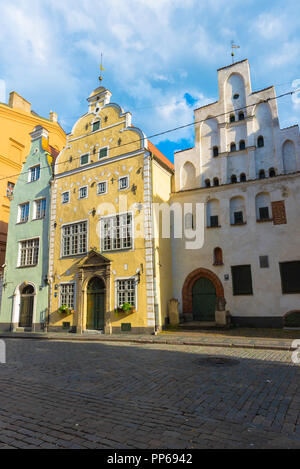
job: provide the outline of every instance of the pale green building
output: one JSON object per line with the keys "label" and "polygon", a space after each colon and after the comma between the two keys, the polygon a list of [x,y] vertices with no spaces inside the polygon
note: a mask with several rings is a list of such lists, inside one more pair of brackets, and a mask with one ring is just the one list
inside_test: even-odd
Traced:
{"label": "pale green building", "polygon": [[40,126],[37,126],[30,135],[32,140],[30,152],[23,165],[21,173],[15,186],[11,202],[4,274],[2,298],[0,314],[0,330],[28,330],[35,331],[43,330],[47,324],[48,298],[48,276],[49,240],[50,206],[50,198],[51,182],[53,175],[53,164],[58,152],[48,144],[48,131]]}

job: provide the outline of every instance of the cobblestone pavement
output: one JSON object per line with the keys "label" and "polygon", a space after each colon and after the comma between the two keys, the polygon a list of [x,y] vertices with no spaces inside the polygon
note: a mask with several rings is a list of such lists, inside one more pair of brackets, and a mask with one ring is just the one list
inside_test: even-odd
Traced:
{"label": "cobblestone pavement", "polygon": [[236,349],[156,344],[144,344],[47,341],[11,339],[7,341],[7,365],[0,364],[0,448],[191,448],[300,448],[300,365],[292,364],[290,351]]}

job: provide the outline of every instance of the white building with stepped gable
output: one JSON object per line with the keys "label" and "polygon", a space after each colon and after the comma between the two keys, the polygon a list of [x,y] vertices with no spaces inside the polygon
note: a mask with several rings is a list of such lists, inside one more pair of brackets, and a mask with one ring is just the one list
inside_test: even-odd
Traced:
{"label": "white building with stepped gable", "polygon": [[193,203],[193,217],[186,218],[184,222],[195,228],[200,220],[196,220],[195,203],[205,204],[204,229],[204,246],[197,249],[186,249],[186,239],[172,239],[173,273],[173,297],[178,298],[180,311],[185,321],[205,321],[225,324],[227,310],[230,314],[233,322],[240,325],[277,327],[297,321],[300,316],[300,142],[298,125],[283,129],[279,125],[276,96],[274,86],[258,91],[252,91],[248,59],[218,70],[219,100],[195,110],[195,147],[175,153],[175,185],[171,203]]}

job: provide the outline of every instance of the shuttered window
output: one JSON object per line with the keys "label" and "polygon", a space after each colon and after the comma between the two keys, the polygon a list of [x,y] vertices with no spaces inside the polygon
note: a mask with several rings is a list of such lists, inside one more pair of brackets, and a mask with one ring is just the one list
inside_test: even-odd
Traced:
{"label": "shuttered window", "polygon": [[300,261],[293,261],[289,262],[285,262],[279,263],[281,278],[282,289],[282,293],[300,293]]}
{"label": "shuttered window", "polygon": [[213,215],[215,216],[210,216],[210,226],[212,227],[216,227],[220,226],[218,224],[218,215]]}
{"label": "shuttered window", "polygon": [[241,265],[237,266],[231,266],[232,277],[233,295],[252,295],[253,293],[252,285],[251,266],[249,265]]}

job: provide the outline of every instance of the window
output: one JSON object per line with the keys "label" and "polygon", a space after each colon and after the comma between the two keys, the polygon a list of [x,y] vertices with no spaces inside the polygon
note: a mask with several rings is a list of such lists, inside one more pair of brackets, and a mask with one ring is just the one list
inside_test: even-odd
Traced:
{"label": "window", "polygon": [[68,191],[64,192],[62,194],[62,204],[65,204],[70,202],[70,192]]}
{"label": "window", "polygon": [[252,295],[253,293],[252,285],[251,266],[249,265],[241,265],[237,266],[232,266],[231,269],[232,275],[233,295]]}
{"label": "window", "polygon": [[116,282],[117,296],[117,307],[122,307],[124,303],[129,303],[131,306],[136,307],[136,280],[134,279],[128,279],[124,280],[117,280]]}
{"label": "window", "polygon": [[286,212],[285,207],[285,201],[275,201],[271,203],[272,209],[272,216],[274,225],[282,224],[286,224],[287,222]]}
{"label": "window", "polygon": [[264,140],[263,136],[259,136],[257,142],[257,147],[263,147],[264,145]]}
{"label": "window", "polygon": [[242,139],[239,143],[239,150],[244,150],[246,148],[245,143],[244,139],[243,141]]}
{"label": "window", "polygon": [[211,186],[210,179],[206,179],[205,182],[205,187],[210,187]]}
{"label": "window", "polygon": [[219,180],[216,176],[213,180],[214,186],[219,186]]}
{"label": "window", "polygon": [[101,219],[101,235],[102,251],[110,251],[122,249],[130,249],[132,246],[132,228],[133,230],[132,221],[132,216],[130,212],[123,214],[107,217]]}
{"label": "window", "polygon": [[100,122],[99,120],[95,122],[92,124],[92,130],[93,132],[99,130],[100,128]]}
{"label": "window", "polygon": [[75,284],[73,283],[69,283],[67,284],[61,284],[60,287],[60,306],[64,305],[70,307],[68,308],[74,309],[75,297]]}
{"label": "window", "polygon": [[243,212],[241,211],[237,211],[239,212],[234,212],[234,224],[242,224],[243,222]]}
{"label": "window", "polygon": [[36,201],[35,202],[35,219],[41,219],[45,218],[46,214],[46,199],[41,199]]}
{"label": "window", "polygon": [[206,210],[206,223],[208,228],[211,227],[219,227],[219,217],[220,211],[219,200],[217,199],[211,199],[207,201]]}
{"label": "window", "polygon": [[269,208],[267,207],[260,207],[259,210],[259,219],[262,220],[268,220],[269,218]]}
{"label": "window", "polygon": [[239,98],[239,94],[237,93],[236,92],[233,96],[233,100],[234,98],[235,100]]}
{"label": "window", "polygon": [[274,168],[270,168],[269,171],[269,177],[275,177],[276,176],[276,172]]}
{"label": "window", "polygon": [[80,158],[80,165],[84,165],[89,163],[89,154],[83,154],[85,155],[81,155]]}
{"label": "window", "polygon": [[264,170],[260,170],[259,173],[259,179],[264,179],[265,177],[265,171]]}
{"label": "window", "polygon": [[230,147],[230,151],[233,152],[237,151],[236,150],[236,144],[235,143],[231,143]]}
{"label": "window", "polygon": [[99,195],[107,193],[107,182],[105,181],[103,182],[101,182],[97,184],[97,194],[99,194]]}
{"label": "window", "polygon": [[218,215],[212,215],[214,216],[210,216],[210,227],[218,227],[219,225],[218,219]]}
{"label": "window", "polygon": [[243,121],[245,117],[243,112],[240,112],[239,114],[239,118],[240,122],[242,119]]}
{"label": "window", "polygon": [[99,159],[103,158],[108,156],[108,147],[104,147],[100,149],[99,154]]}
{"label": "window", "polygon": [[270,194],[266,192],[262,192],[262,193],[257,194],[255,198],[256,211],[256,215],[257,221],[271,220],[270,219],[270,210],[271,206],[270,199]]}
{"label": "window", "polygon": [[20,223],[24,223],[28,221],[29,215],[29,202],[19,205],[19,218],[18,222]]}
{"label": "window", "polygon": [[6,196],[9,197],[13,195],[13,193],[15,185],[14,183],[8,182],[7,185]]}
{"label": "window", "polygon": [[213,265],[223,265],[223,256],[222,249],[218,247],[217,246],[214,250],[214,254],[213,256],[214,260],[213,261]]}
{"label": "window", "polygon": [[259,256],[260,269],[261,268],[269,268],[269,257],[267,256]]}
{"label": "window", "polygon": [[29,181],[32,182],[38,180],[40,177],[40,165],[38,165],[31,168],[30,167],[29,173],[29,177],[30,177]]}
{"label": "window", "polygon": [[230,123],[236,122],[235,121],[235,116],[236,115],[232,114],[230,116]]}
{"label": "window", "polygon": [[19,250],[20,248],[19,257],[19,265],[20,267],[31,266],[36,265],[38,262],[39,246],[39,239],[30,239],[32,240],[21,241],[19,244]]}
{"label": "window", "polygon": [[217,146],[216,146],[214,147],[213,148],[213,156],[216,157],[219,155],[219,150]]}
{"label": "window", "polygon": [[238,225],[246,223],[246,218],[245,201],[243,197],[239,196],[236,196],[230,199],[230,224],[233,225]]}
{"label": "window", "polygon": [[232,175],[231,178],[231,183],[237,183],[237,176],[236,175]]}
{"label": "window", "polygon": [[79,199],[82,199],[87,198],[88,193],[88,189],[87,186],[86,186],[79,188]]}
{"label": "window", "polygon": [[245,173],[241,173],[240,178],[240,182],[246,182],[246,174]]}
{"label": "window", "polygon": [[281,279],[282,289],[282,293],[300,293],[300,261],[293,261],[289,262],[285,262],[279,263]]}
{"label": "window", "polygon": [[62,256],[76,255],[84,253],[87,251],[87,221],[73,224],[62,226]]}
{"label": "window", "polygon": [[119,178],[119,190],[123,190],[128,188],[129,186],[129,178],[130,177],[127,176]]}

